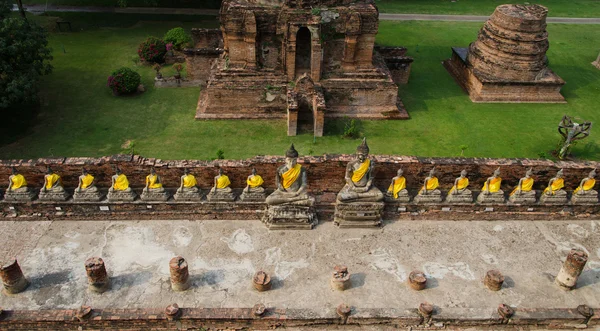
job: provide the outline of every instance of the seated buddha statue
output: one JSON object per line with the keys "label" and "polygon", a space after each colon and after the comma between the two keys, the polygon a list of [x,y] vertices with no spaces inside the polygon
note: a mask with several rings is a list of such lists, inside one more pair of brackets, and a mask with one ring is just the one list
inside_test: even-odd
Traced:
{"label": "seated buddha statue", "polygon": [[232,188],[230,187],[231,183],[229,177],[225,175],[222,168],[219,168],[218,175],[214,177],[214,184],[210,191],[207,195],[207,199],[210,201],[235,201],[235,196],[232,192]]}
{"label": "seated buddha statue", "polygon": [[141,199],[149,201],[168,201],[169,195],[164,188],[160,176],[156,172],[154,168],[151,167],[150,174],[146,176],[145,185],[144,189],[142,191]]}
{"label": "seated buddha statue", "polygon": [[301,165],[297,163],[298,153],[292,144],[290,148],[285,155],[285,164],[277,169],[275,181],[277,189],[270,195],[267,197],[266,202],[269,205],[277,205],[288,204],[308,206],[312,206],[314,203],[314,198],[309,197],[307,193],[307,177],[306,170]]}
{"label": "seated buddha statue", "polygon": [[442,201],[441,192],[438,188],[439,186],[439,181],[437,177],[435,177],[435,167],[430,170],[429,175],[425,178],[424,183],[414,200],[417,203],[421,202],[422,203],[438,203]]}
{"label": "seated buddha statue", "polygon": [[35,196],[34,192],[28,188],[26,179],[23,175],[19,173],[17,169],[13,167],[11,170],[11,174],[9,177],[9,184],[7,189],[5,193],[5,200],[10,201],[31,201]]}
{"label": "seated buddha statue", "polygon": [[372,184],[373,180],[373,169],[375,164],[368,158],[369,150],[366,140],[366,138],[364,138],[361,144],[357,147],[356,154],[356,158],[348,163],[346,168],[345,179],[346,184],[342,190],[337,194],[337,201],[342,203],[359,202],[378,202],[382,201],[384,197],[382,192]]}
{"label": "seated buddha statue", "polygon": [[398,169],[396,177],[393,177],[385,196],[386,200],[390,201],[403,202],[410,202],[410,197],[406,188],[406,180],[403,174],[403,169]]}
{"label": "seated buddha statue", "polygon": [[264,182],[263,178],[257,174],[256,168],[252,168],[252,174],[247,177],[247,186],[243,190],[240,199],[243,201],[264,201],[266,196],[265,194],[265,190],[262,186]]}
{"label": "seated buddha statue", "polygon": [[504,193],[501,189],[502,178],[500,176],[500,168],[497,168],[491,177],[487,178],[481,191],[477,198],[477,202],[482,203],[504,203],[505,201]]}
{"label": "seated buddha statue", "polygon": [[468,188],[469,180],[466,176],[467,176],[467,170],[462,170],[459,177],[455,179],[454,184],[448,192],[448,194],[446,198],[446,202],[453,203],[473,203],[473,197],[471,192]]}
{"label": "seated buddha statue", "polygon": [[571,200],[573,204],[594,204],[598,203],[598,192],[594,189],[596,181],[595,178],[596,172],[594,168],[580,183],[573,193]]}
{"label": "seated buddha statue", "polygon": [[121,169],[117,167],[115,170],[115,175],[112,176],[111,181],[111,186],[109,189],[107,197],[109,201],[131,201],[135,200],[136,195],[129,185],[128,179],[126,175],[122,173]]}
{"label": "seated buddha statue", "polygon": [[202,199],[201,193],[198,187],[197,181],[194,175],[190,173],[189,169],[185,168],[183,174],[180,179],[180,187],[178,188],[174,197],[176,200],[191,201],[197,201]]}
{"label": "seated buddha statue", "polygon": [[95,184],[95,179],[93,175],[89,174],[88,169],[82,168],[82,174],[78,178],[78,185],[74,192],[73,197],[74,201],[97,201],[101,200],[102,196]]}
{"label": "seated buddha statue", "polygon": [[518,184],[513,191],[509,194],[509,201],[512,203],[517,203],[521,204],[528,203],[536,203],[536,193],[534,189],[533,191],[534,180],[531,176],[533,172],[531,168],[526,171],[525,177],[521,178]]}
{"label": "seated buddha statue", "polygon": [[564,186],[563,169],[561,169],[557,172],[556,176],[550,179],[548,185],[541,195],[540,202],[548,204],[565,204],[568,202],[567,197],[567,191],[563,190]]}
{"label": "seated buddha statue", "polygon": [[44,178],[44,184],[39,193],[39,199],[42,200],[59,201],[63,201],[67,199],[69,195],[64,189],[62,185],[61,177],[57,174],[49,167],[47,167],[47,172]]}

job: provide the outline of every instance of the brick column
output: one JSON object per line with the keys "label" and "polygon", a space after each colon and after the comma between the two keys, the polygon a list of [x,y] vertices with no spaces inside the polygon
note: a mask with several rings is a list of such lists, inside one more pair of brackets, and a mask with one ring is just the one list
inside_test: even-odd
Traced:
{"label": "brick column", "polygon": [[171,286],[174,291],[183,291],[187,290],[190,286],[188,267],[188,265],[184,258],[180,256],[178,256],[171,259],[169,264],[170,272],[170,276]]}
{"label": "brick column", "polygon": [[19,293],[25,290],[29,286],[29,281],[25,278],[23,273],[16,259],[12,259],[9,263],[0,266],[0,277],[2,281],[5,293],[10,294],[14,294]]}
{"label": "brick column", "polygon": [[578,278],[586,264],[588,257],[587,253],[582,250],[578,249],[572,249],[568,255],[567,258],[555,280],[555,283],[565,290],[572,290],[575,286]]}
{"label": "brick column", "polygon": [[107,273],[104,262],[101,258],[97,257],[93,257],[85,260],[85,266],[88,279],[88,290],[98,293],[102,293],[108,290],[110,286],[110,280]]}

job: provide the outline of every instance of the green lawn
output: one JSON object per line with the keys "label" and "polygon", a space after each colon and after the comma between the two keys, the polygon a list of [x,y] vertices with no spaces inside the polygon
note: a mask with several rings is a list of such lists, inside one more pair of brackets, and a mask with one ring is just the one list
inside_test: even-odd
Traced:
{"label": "green lawn", "polygon": [[[51,44],[54,49],[54,73],[42,81],[43,107],[38,119],[23,135],[0,146],[0,158],[33,158],[47,156],[98,156],[119,153],[127,140],[134,140],[135,152],[148,157],[171,159],[214,158],[218,149],[224,150],[226,158],[245,158],[260,154],[282,154],[292,141],[302,154],[352,153],[359,141],[340,138],[342,121],[329,121],[326,127],[326,136],[313,142],[312,135],[286,137],[286,121],[197,121],[193,119],[200,88],[153,89],[153,69],[136,65],[133,60],[139,42],[149,35],[161,36],[167,29],[177,26],[217,26],[214,21],[182,22],[143,21],[128,27],[94,28],[90,18],[83,14],[73,27],[89,26],[80,32],[51,34]],[[468,145],[465,156],[492,157],[535,157],[554,148],[559,138],[555,128],[564,113],[595,122],[599,121],[600,71],[590,65],[600,51],[600,35],[594,25],[549,25],[551,47],[548,53],[552,68],[568,83],[562,90],[569,104],[552,105],[536,104],[473,104],[443,68],[441,61],[450,56],[450,46],[465,46],[475,39],[481,23],[427,22],[381,22],[378,42],[387,45],[406,45],[415,60],[409,85],[401,86],[401,95],[412,119],[405,121],[363,121],[361,130],[368,139],[373,153],[430,156],[458,156],[462,145]],[[121,66],[130,66],[139,71],[148,90],[145,94],[129,97],[114,97],[105,85],[109,72]],[[576,147],[574,151],[578,157],[597,160],[600,156],[600,135],[594,127],[590,138]]]}

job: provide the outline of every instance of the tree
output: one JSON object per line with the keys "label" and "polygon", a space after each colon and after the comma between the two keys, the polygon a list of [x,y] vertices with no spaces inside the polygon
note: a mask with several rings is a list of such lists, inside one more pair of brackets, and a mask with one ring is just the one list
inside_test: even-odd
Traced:
{"label": "tree", "polygon": [[20,17],[11,17],[10,12],[6,12],[6,0],[0,0],[0,10],[5,9],[0,15],[0,110],[11,108],[22,105],[31,105],[37,103],[38,83],[40,76],[51,73],[52,68],[50,63],[52,59],[51,50],[48,46],[47,32],[41,27]]}

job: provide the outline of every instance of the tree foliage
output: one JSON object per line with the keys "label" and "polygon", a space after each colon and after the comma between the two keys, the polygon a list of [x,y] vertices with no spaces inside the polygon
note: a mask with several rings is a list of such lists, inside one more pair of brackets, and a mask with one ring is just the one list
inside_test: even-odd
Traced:
{"label": "tree foliage", "polygon": [[[20,17],[12,17],[8,11],[0,12],[0,109],[12,107],[25,104],[30,105],[37,101],[38,87],[38,82],[41,75],[49,74],[52,69],[50,62],[52,58],[47,39],[47,32],[39,26]],[[7,0],[0,0],[0,9],[5,8]]]}

